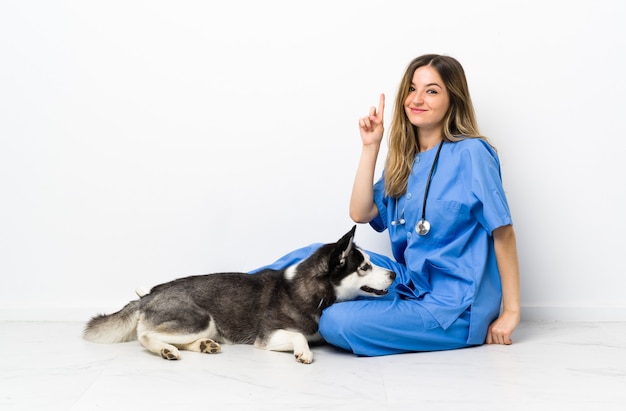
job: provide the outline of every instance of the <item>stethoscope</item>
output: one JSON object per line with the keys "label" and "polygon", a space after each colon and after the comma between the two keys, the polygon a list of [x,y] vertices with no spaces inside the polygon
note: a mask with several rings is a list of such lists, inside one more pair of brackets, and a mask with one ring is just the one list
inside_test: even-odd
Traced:
{"label": "stethoscope", "polygon": [[[424,236],[430,232],[431,226],[429,222],[426,218],[426,207],[429,190],[434,171],[438,162],[439,157],[444,141],[442,140],[438,148],[437,152],[430,170],[425,189],[423,201],[422,214],[421,219],[417,223],[415,229],[418,234]],[[404,218],[404,207],[401,214],[399,219],[398,216],[398,208],[396,202],[396,216],[395,220],[391,222],[391,226],[403,225],[407,222]]]}

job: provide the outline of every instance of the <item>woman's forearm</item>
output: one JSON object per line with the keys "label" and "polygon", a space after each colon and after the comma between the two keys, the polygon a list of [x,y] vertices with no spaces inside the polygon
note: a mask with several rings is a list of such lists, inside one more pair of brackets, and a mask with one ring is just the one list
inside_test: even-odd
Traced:
{"label": "woman's forearm", "polygon": [[516,239],[514,230],[511,225],[507,225],[494,230],[493,234],[494,238],[494,245],[497,262],[500,273],[502,285],[503,301],[503,311],[519,314],[520,308],[520,275],[517,251]]}
{"label": "woman's forearm", "polygon": [[352,220],[358,223],[367,223],[374,219],[378,214],[378,210],[373,199],[373,185],[376,163],[380,147],[380,143],[376,144],[364,145],[362,151],[354,182],[350,203],[349,213]]}

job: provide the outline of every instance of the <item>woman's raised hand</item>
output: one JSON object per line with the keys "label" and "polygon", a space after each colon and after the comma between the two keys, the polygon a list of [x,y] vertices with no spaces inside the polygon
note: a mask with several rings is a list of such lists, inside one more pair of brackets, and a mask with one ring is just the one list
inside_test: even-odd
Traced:
{"label": "woman's raised hand", "polygon": [[369,115],[359,119],[359,128],[363,144],[364,145],[379,144],[382,140],[384,129],[383,123],[384,115],[385,95],[381,93],[378,108],[372,106],[370,109]]}

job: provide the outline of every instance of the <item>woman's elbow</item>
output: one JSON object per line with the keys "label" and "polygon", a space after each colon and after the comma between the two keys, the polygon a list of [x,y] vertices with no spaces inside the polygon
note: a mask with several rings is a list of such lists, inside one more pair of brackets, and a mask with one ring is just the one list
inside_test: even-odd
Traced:
{"label": "woman's elbow", "polygon": [[368,220],[359,215],[350,213],[350,217],[354,223],[361,224],[368,223],[372,220]]}
{"label": "woman's elbow", "polygon": [[349,215],[352,220],[356,223],[362,224],[371,222],[377,215],[378,211],[375,205],[373,205],[372,209],[368,210],[363,210],[350,208]]}

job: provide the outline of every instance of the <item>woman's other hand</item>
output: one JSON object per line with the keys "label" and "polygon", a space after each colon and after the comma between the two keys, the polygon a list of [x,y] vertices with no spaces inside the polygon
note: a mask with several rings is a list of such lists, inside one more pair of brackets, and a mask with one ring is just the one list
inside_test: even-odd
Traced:
{"label": "woman's other hand", "polygon": [[494,321],[490,326],[488,330],[486,341],[487,344],[501,344],[508,345],[512,344],[511,336],[520,321],[520,314],[503,311],[499,318]]}

